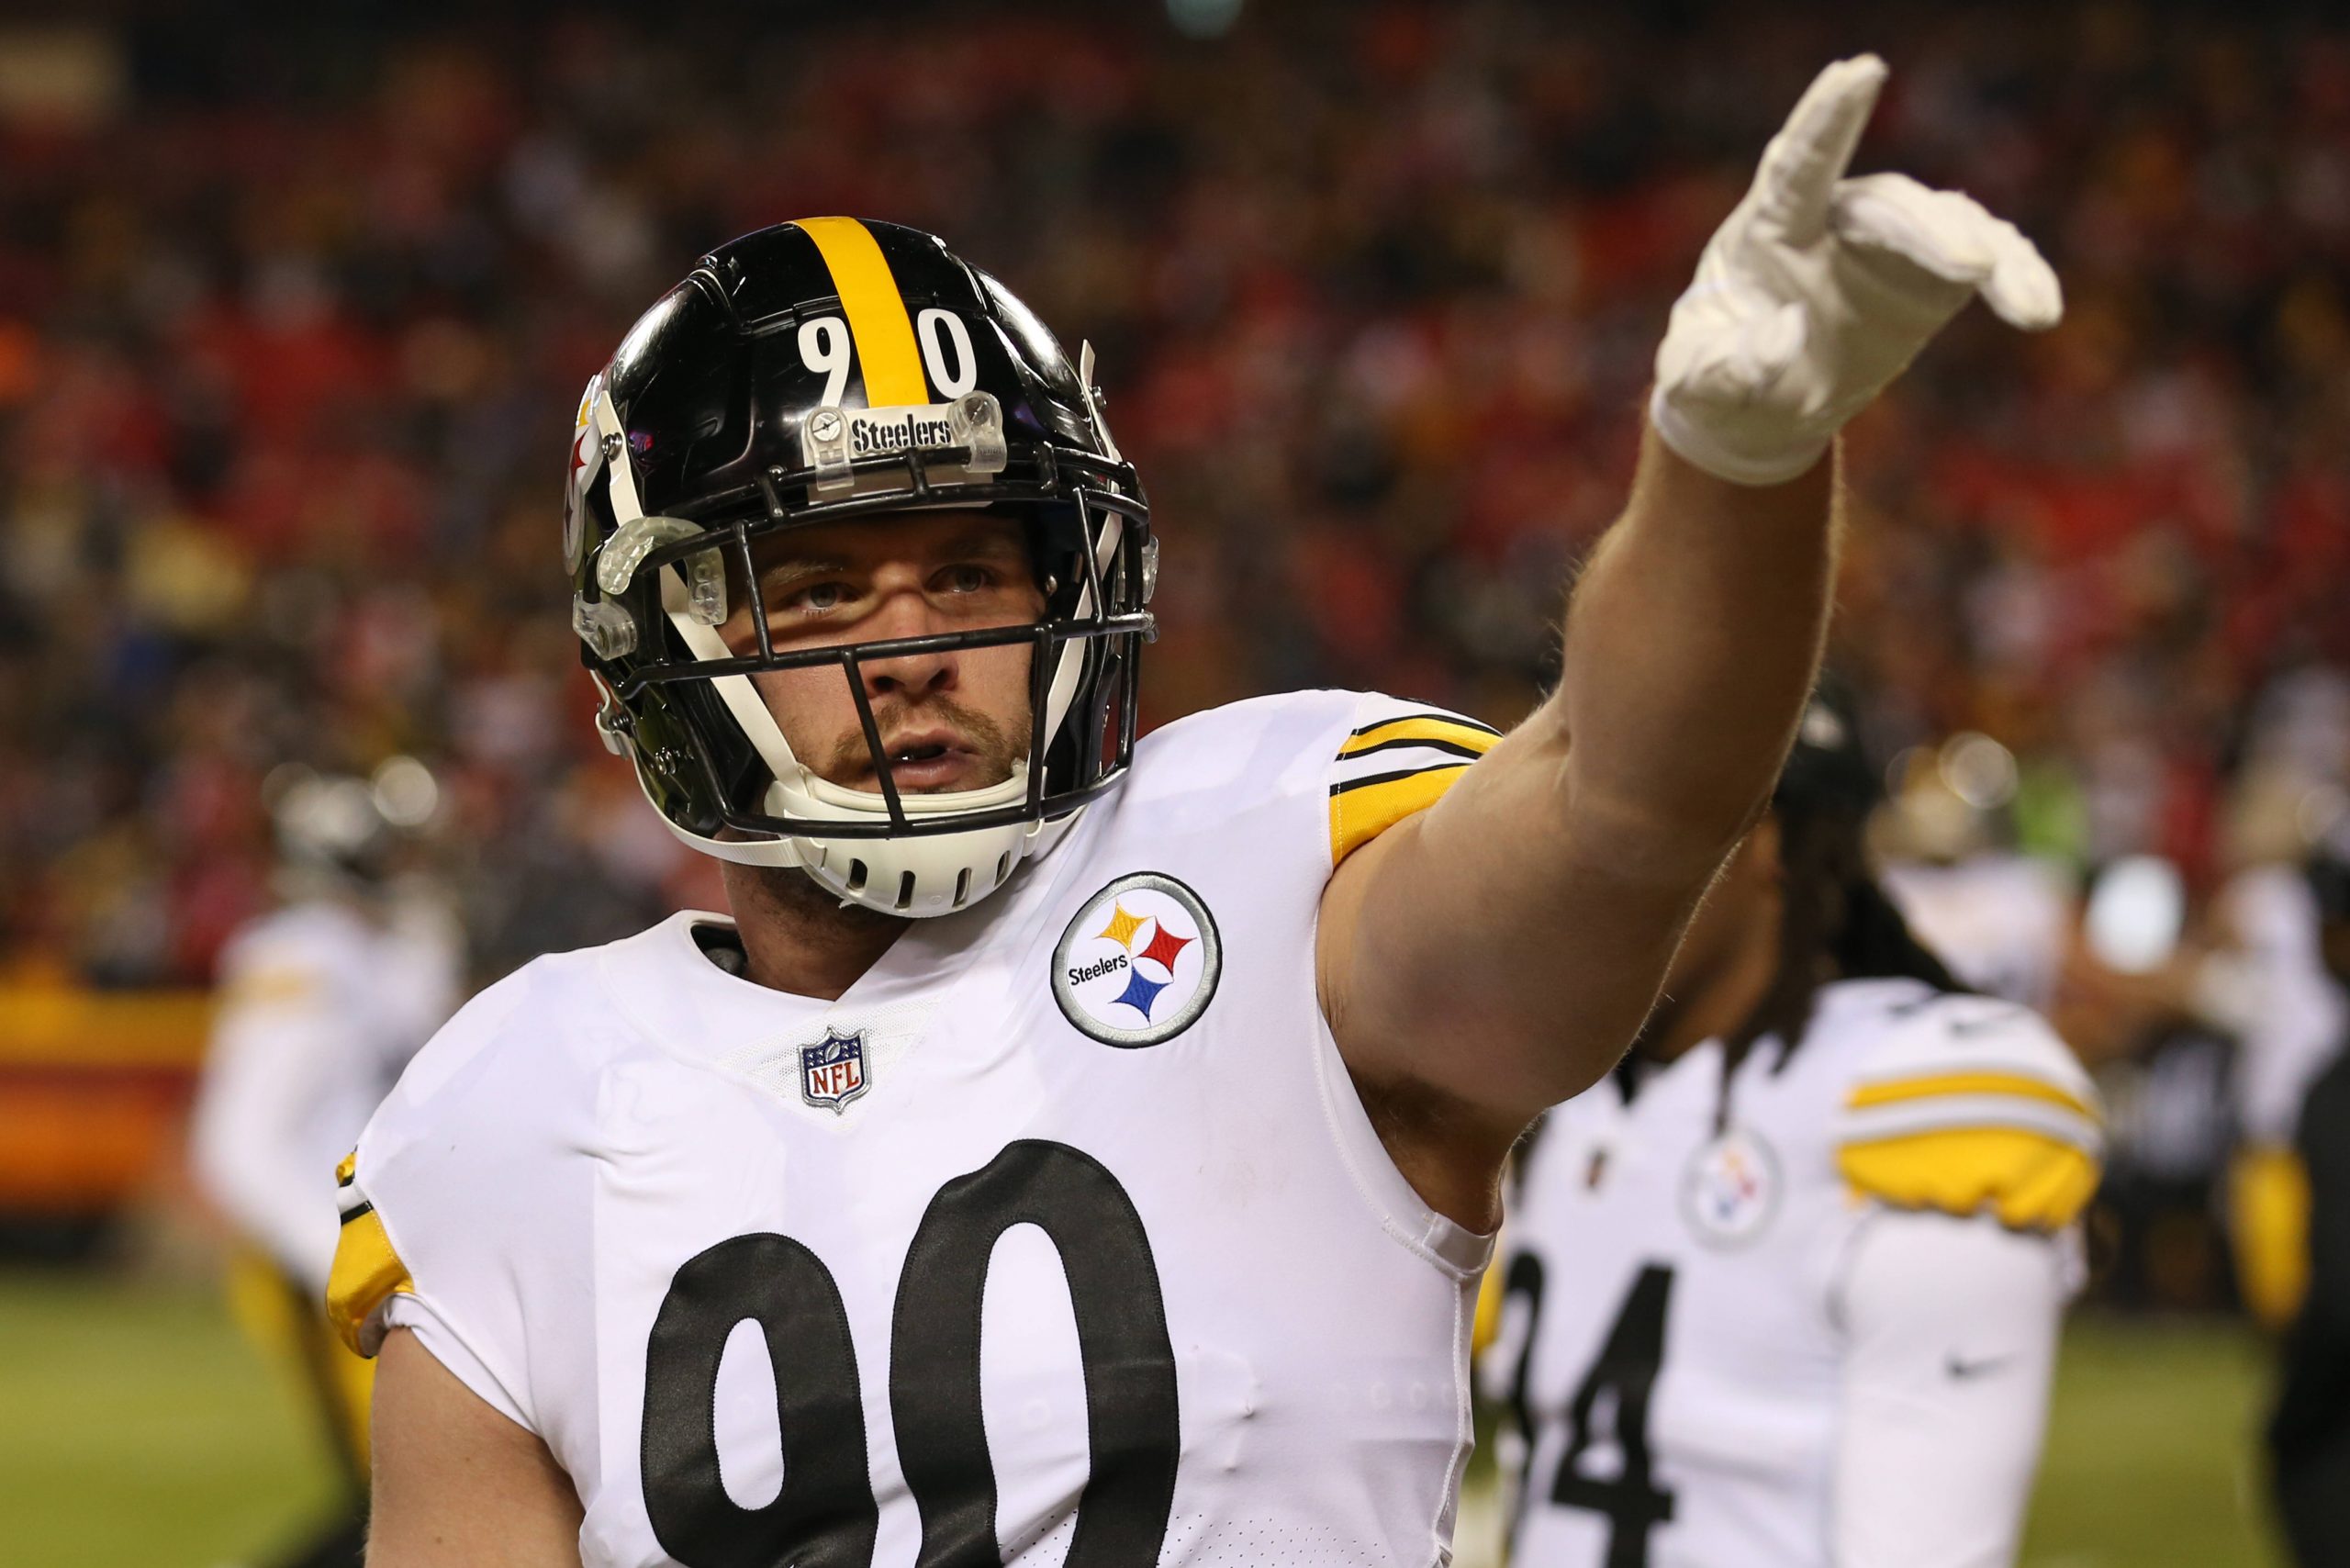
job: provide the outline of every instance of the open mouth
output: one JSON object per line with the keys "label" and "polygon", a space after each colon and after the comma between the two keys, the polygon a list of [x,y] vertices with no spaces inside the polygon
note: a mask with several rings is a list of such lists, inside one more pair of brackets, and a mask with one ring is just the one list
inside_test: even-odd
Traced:
{"label": "open mouth", "polygon": [[[900,737],[889,743],[885,756],[890,778],[901,791],[934,791],[972,786],[980,760],[977,753],[952,734],[925,734]],[[871,789],[879,790],[878,770],[867,769],[873,779]]]}

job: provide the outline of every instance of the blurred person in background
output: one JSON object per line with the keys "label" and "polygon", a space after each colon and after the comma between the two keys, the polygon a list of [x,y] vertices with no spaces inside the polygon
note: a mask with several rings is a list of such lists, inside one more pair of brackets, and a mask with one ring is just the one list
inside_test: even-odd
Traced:
{"label": "blurred person in background", "polygon": [[270,779],[280,905],[236,931],[224,948],[213,1031],[193,1113],[190,1152],[200,1189],[238,1234],[229,1282],[237,1315],[271,1359],[291,1372],[331,1450],[340,1488],[336,1517],[279,1561],[288,1568],[347,1568],[360,1561],[366,1516],[367,1437],[372,1367],[342,1347],[325,1320],[326,1292],[338,1229],[333,1167],[410,1058],[461,1000],[462,943],[441,895],[416,872],[416,833],[433,812],[432,776],[413,759],[393,758],[369,780],[289,766]]}
{"label": "blurred person in background", "polygon": [[1878,788],[1844,703],[1816,697],[1764,819],[1733,856],[1676,954],[1657,1009],[1612,1077],[1551,1112],[1525,1146],[1501,1263],[1501,1335],[1482,1361],[1480,1386],[1515,1413],[1520,1461],[1512,1561],[1530,1567],[2003,1568],[2014,1560],[2041,1442],[2063,1308],[2080,1280],[2076,1221],[2098,1182],[2099,1127],[2089,1079],[2042,1019],[2019,1004],[1967,991],[1915,936],[1870,870],[1863,831]]}
{"label": "blurred person in background", "polygon": [[[2306,1170],[2306,1291],[2284,1344],[2280,1389],[2267,1433],[2277,1506],[2296,1560],[2303,1568],[2336,1568],[2350,1561],[2350,1060],[2338,1043],[2331,1063],[2311,1087],[2300,1110],[2297,1145]],[[2322,962],[2336,988],[2350,986],[2350,834],[2338,830],[2306,867],[2306,881],[2317,916]]]}
{"label": "blurred person in background", "polygon": [[2171,1305],[2214,1305],[2232,1293],[2258,1325],[2280,1332],[2296,1313],[2306,1279],[2307,1183],[2292,1137],[2311,1085],[2340,1052],[2350,1009],[2325,963],[2312,857],[2344,812],[2340,754],[2326,746],[2297,757],[2255,729],[2246,761],[2226,792],[2214,886],[2195,890],[2181,867],[2165,855],[2126,854],[2098,868],[2084,904],[2079,938],[2066,956],[2060,1022],[2097,1070],[2109,1106],[2110,1162],[2101,1201],[2116,1223],[2108,1289],[2121,1298]]}
{"label": "blurred person in background", "polygon": [[2073,897],[2063,872],[2049,861],[2016,849],[2007,811],[2018,790],[2017,763],[2005,746],[1981,733],[1965,733],[1935,745],[1913,748],[1893,766],[1894,789],[1869,824],[1882,885],[1919,938],[1971,990],[2013,1001],[2045,1015],[2055,997],[2057,979],[2072,939]]}
{"label": "blurred person in background", "polygon": [[2289,748],[2272,740],[2244,770],[2232,790],[2225,843],[2232,868],[2212,900],[2192,977],[2190,1002],[2234,1042],[2229,1097],[2233,1112],[2234,1147],[2229,1162],[2227,1211],[2239,1293],[2256,1322],[2280,1331],[2294,1319],[2306,1282],[2307,1180],[2294,1137],[2311,1088],[2336,1058],[2350,1030],[2350,1005],[2330,964],[2326,943],[2335,861],[2328,848],[2344,816],[2344,756],[2322,746]]}

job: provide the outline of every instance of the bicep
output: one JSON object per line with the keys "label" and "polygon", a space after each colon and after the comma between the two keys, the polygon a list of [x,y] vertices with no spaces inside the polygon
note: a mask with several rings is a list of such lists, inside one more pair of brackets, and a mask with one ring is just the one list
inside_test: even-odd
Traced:
{"label": "bicep", "polygon": [[1886,1212],[1873,1216],[1857,1238],[1838,1285],[1836,1305],[1847,1336],[1831,1511],[1836,1568],[2004,1568],[2013,1561],[2041,1447],[2068,1275],[2060,1243],[2045,1235],[2010,1231],[1986,1217],[1963,1220],[1937,1214]]}
{"label": "bicep", "polygon": [[573,1484],[538,1438],[488,1406],[431,1356],[411,1332],[395,1328],[386,1336],[378,1359],[373,1415],[373,1504],[367,1562],[371,1568],[445,1568],[492,1562],[514,1568],[578,1568],[582,1511]]}
{"label": "bicep", "polygon": [[1334,877],[1324,904],[1324,991],[1337,1041],[1356,1073],[1445,1083],[1513,1136],[1535,1114],[1586,1087],[1611,1066],[1644,1018],[1703,884],[1679,866],[1644,866],[1607,852],[1641,835],[1614,833],[1588,809],[1569,810],[1563,767],[1566,743],[1539,714],[1468,768],[1441,799],[1354,855]]}

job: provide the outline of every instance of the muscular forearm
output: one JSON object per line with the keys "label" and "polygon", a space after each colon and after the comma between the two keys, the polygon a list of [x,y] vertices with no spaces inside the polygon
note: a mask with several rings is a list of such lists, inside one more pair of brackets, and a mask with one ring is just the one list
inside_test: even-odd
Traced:
{"label": "muscular forearm", "polygon": [[1543,1106],[1577,1092],[1606,1069],[1640,1025],[1700,891],[1769,792],[1818,667],[1837,559],[1835,434],[1977,292],[2017,326],[2052,326],[2062,308],[2054,275],[2023,237],[1961,195],[1929,190],[1898,174],[1842,178],[1885,73],[1865,56],[1825,69],[1767,150],[1749,193],[1710,241],[1660,348],[1647,436],[1631,500],[1586,569],[1569,606],[1563,685],[1532,719],[1482,756],[1443,798],[1342,865],[1324,899],[1319,977],[1326,1014],[1365,1094],[1419,1106],[1449,1168],[1476,1169]]}
{"label": "muscular forearm", "polygon": [[[1449,1114],[1471,1143],[1505,1148],[1530,1114],[1588,1086],[1615,1058],[1646,1014],[1688,914],[1723,857],[1768,794],[1814,674],[1828,611],[1835,551],[1832,453],[1793,481],[1762,487],[1733,485],[1698,471],[1651,435],[1628,505],[1572,592],[1561,688],[1429,811],[1359,855],[1334,883],[1324,913],[1325,1007],[1365,1092],[1419,1076],[1431,1028],[1478,1046],[1478,1064]],[[1409,896],[1366,900],[1376,878]]]}
{"label": "muscular forearm", "polygon": [[1833,452],[1795,480],[1764,487],[1734,485],[1695,468],[1649,432],[1630,501],[1577,585],[1569,608],[1563,679],[1538,722],[1552,729],[1564,753],[1562,816],[1591,827],[1574,834],[1582,858],[1601,857],[1607,874],[1668,886],[1704,880],[1749,823],[1771,788],[1816,670],[1830,606],[1839,531]]}

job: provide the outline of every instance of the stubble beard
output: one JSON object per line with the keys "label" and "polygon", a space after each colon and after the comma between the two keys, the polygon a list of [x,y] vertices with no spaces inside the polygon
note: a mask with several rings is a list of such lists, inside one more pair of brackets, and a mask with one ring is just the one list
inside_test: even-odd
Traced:
{"label": "stubble beard", "polygon": [[[909,794],[983,789],[1005,782],[1029,755],[1033,734],[1033,722],[1024,713],[1013,726],[1002,723],[980,711],[942,697],[927,698],[917,707],[875,711],[875,726],[886,738],[897,722],[911,714],[935,718],[954,727],[979,761],[979,778],[974,782],[901,791]],[[830,783],[863,778],[868,770],[886,767],[886,759],[875,757],[861,728],[841,738],[818,773]],[[877,781],[872,792],[880,791]]]}

